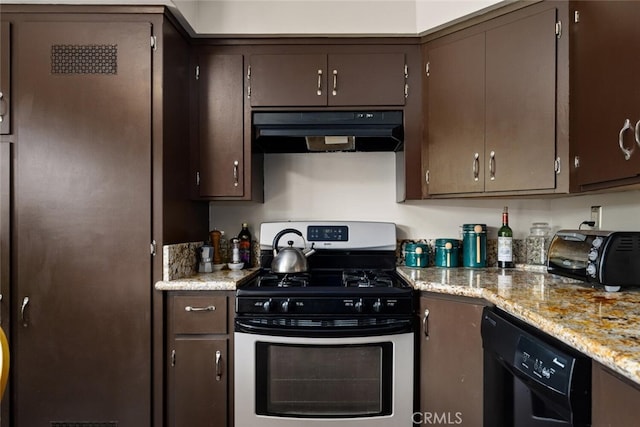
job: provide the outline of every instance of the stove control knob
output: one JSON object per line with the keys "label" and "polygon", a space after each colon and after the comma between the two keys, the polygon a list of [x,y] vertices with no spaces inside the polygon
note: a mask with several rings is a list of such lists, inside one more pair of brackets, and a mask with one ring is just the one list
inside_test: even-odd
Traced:
{"label": "stove control knob", "polygon": [[290,309],[290,299],[287,299],[281,302],[281,311],[284,313],[288,313]]}
{"label": "stove control knob", "polygon": [[597,273],[596,266],[592,263],[588,263],[586,270],[587,275],[593,278],[596,278],[596,271]]}
{"label": "stove control knob", "polygon": [[362,297],[354,304],[354,305],[356,312],[361,313],[363,310],[363,306],[364,306]]}
{"label": "stove control knob", "polygon": [[598,257],[598,252],[596,249],[592,248],[589,252],[588,255],[588,259],[591,261],[595,261]]}
{"label": "stove control knob", "polygon": [[266,312],[270,312],[272,307],[272,300],[270,299],[266,301],[265,301],[262,306],[263,306],[263,310]]}
{"label": "stove control knob", "polygon": [[377,313],[379,313],[380,312],[382,307],[382,303],[379,297],[374,303],[373,306],[373,310]]}

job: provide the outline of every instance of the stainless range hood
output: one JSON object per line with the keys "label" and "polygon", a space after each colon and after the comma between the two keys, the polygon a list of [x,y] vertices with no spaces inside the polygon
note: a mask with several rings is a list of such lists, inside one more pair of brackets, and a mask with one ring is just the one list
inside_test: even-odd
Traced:
{"label": "stainless range hood", "polygon": [[303,112],[253,112],[254,150],[269,153],[287,153],[341,151],[401,151],[403,147],[403,111],[305,111]]}

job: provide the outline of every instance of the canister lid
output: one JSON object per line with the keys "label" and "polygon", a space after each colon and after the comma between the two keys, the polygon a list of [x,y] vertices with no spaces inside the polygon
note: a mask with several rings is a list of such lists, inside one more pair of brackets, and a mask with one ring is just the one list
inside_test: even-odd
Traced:
{"label": "canister lid", "polygon": [[426,253],[427,251],[427,246],[426,244],[418,243],[407,243],[405,246],[405,251],[408,252],[415,252],[417,248],[421,248],[422,253]]}
{"label": "canister lid", "polygon": [[471,232],[482,233],[486,233],[487,227],[486,229],[486,224],[463,224],[463,232]]}
{"label": "canister lid", "polygon": [[459,248],[461,243],[460,240],[456,239],[446,238],[440,238],[435,240],[435,246],[444,248],[447,244],[448,243],[450,243],[452,248]]}

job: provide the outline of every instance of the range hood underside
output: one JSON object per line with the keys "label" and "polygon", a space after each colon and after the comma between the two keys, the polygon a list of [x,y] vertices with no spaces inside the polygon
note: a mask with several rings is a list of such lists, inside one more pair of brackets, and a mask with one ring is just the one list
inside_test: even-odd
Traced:
{"label": "range hood underside", "polygon": [[269,153],[293,153],[347,151],[362,151],[367,152],[378,151],[393,152],[403,150],[403,132],[402,111],[390,112],[303,112],[295,113],[265,112],[255,113],[253,118],[254,142],[253,146],[255,151]]}

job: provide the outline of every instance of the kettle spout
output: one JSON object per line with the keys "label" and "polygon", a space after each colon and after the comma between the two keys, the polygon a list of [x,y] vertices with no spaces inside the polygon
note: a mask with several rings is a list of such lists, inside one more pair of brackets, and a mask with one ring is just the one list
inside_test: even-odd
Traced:
{"label": "kettle spout", "polygon": [[315,243],[312,243],[311,248],[307,251],[304,254],[305,257],[309,257],[309,256],[314,254],[316,251],[314,247]]}

